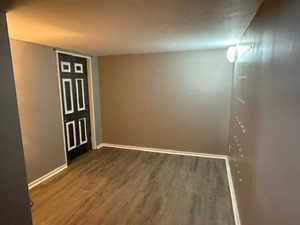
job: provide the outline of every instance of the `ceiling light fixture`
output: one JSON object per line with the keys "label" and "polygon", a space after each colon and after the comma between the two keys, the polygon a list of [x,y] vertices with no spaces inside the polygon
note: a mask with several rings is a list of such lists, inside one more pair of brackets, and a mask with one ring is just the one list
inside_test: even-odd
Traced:
{"label": "ceiling light fixture", "polygon": [[227,51],[227,58],[230,63],[234,63],[236,61],[237,55],[237,48],[236,46],[232,46],[228,48]]}

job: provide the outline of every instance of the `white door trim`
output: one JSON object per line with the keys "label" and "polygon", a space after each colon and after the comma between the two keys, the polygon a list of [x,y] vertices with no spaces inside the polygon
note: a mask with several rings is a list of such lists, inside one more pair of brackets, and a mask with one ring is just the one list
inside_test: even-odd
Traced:
{"label": "white door trim", "polygon": [[66,51],[60,50],[56,50],[57,56],[59,52],[60,53],[73,56],[82,57],[82,58],[91,59],[91,56],[81,55],[83,54],[74,53]]}
{"label": "white door trim", "polygon": [[88,61],[89,61],[88,70],[88,75],[89,73],[88,80],[88,85],[89,101],[90,109],[89,107],[90,113],[90,118],[91,132],[91,136],[92,148],[95,149],[97,148],[96,137],[96,130],[95,119],[95,115],[94,96],[94,91],[93,80],[93,76],[92,61],[92,57],[90,57]]}
{"label": "white door trim", "polygon": [[56,51],[56,55],[57,69],[57,74],[59,91],[60,105],[61,120],[62,128],[63,142],[63,146],[65,158],[65,164],[69,163],[68,162],[67,157],[66,143],[65,136],[64,117],[63,106],[62,89],[61,84],[60,70],[60,66],[58,54],[58,51]]}

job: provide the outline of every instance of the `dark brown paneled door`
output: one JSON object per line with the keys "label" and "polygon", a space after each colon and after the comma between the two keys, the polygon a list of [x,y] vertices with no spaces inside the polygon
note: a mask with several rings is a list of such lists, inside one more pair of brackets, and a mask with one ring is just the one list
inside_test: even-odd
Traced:
{"label": "dark brown paneled door", "polygon": [[88,89],[87,59],[81,57],[58,53],[61,88],[63,116],[64,120],[65,140],[68,163],[70,163],[73,159],[90,150],[91,146],[91,142],[90,138],[91,134],[90,129],[89,106]]}

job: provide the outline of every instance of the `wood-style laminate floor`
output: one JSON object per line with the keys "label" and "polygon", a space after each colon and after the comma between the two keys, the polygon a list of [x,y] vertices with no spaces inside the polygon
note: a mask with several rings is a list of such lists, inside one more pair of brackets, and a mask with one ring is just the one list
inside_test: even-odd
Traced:
{"label": "wood-style laminate floor", "polygon": [[106,148],[100,151],[92,151],[80,157],[65,170],[58,175],[44,182],[30,191],[30,195],[34,203],[32,210],[34,225],[234,225],[234,220],[226,171],[224,160],[192,157],[127,150],[121,150],[110,148]]}

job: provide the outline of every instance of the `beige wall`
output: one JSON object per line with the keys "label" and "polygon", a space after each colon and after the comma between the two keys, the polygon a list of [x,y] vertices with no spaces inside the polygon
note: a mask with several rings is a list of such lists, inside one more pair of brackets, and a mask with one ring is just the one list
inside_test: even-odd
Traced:
{"label": "beige wall", "polygon": [[227,153],[228,132],[230,109],[230,100],[232,77],[232,65],[227,62],[226,51],[222,50],[197,51],[170,53],[111,56],[99,57],[100,75],[100,85],[102,104],[103,141],[108,143],[165,148],[177,150],[210,153],[218,153],[223,154]]}
{"label": "beige wall", "polygon": [[16,87],[22,134],[26,165],[28,177],[28,183],[42,176],[65,163],[65,159],[62,124],[61,118],[60,105],[59,88],[58,84],[56,58],[55,52],[52,48],[20,41],[11,40],[11,47],[12,53],[14,74],[16,83]]}

